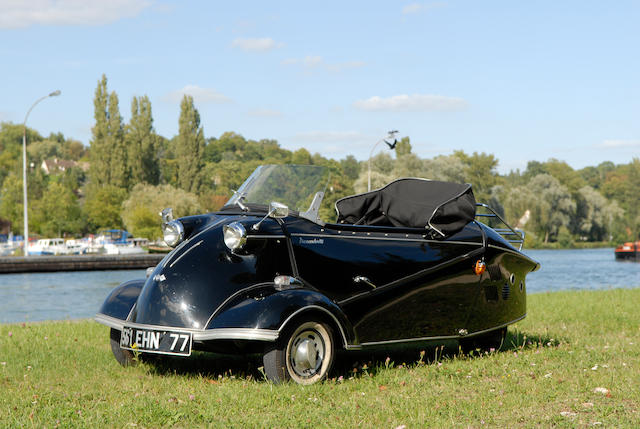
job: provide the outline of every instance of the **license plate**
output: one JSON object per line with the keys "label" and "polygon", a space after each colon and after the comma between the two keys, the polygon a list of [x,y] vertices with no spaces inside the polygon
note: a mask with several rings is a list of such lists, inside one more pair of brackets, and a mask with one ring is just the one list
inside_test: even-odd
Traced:
{"label": "license plate", "polygon": [[124,349],[143,352],[176,355],[189,356],[191,352],[193,340],[192,332],[182,331],[135,328],[124,326],[121,332],[120,347]]}

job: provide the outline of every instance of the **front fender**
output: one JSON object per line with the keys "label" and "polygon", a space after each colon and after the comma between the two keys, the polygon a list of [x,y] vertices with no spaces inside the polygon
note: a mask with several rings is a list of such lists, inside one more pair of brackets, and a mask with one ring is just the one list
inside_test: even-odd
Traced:
{"label": "front fender", "polygon": [[248,297],[247,295],[216,312],[208,324],[207,329],[241,328],[260,329],[282,332],[295,317],[302,316],[307,313],[319,315],[335,325],[344,346],[357,344],[357,339],[353,327],[341,309],[332,301],[324,295],[316,291],[305,289],[291,289],[279,291],[272,285],[253,289]]}
{"label": "front fender", "polygon": [[138,297],[142,288],[145,283],[145,279],[137,279],[123,283],[114,289],[112,291],[105,300],[98,313],[98,316],[102,315],[121,320],[126,320]]}

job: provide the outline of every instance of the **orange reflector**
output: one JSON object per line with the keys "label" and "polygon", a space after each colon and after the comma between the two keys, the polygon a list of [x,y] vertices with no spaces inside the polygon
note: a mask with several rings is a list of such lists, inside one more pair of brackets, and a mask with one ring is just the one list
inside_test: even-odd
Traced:
{"label": "orange reflector", "polygon": [[481,260],[477,260],[476,263],[474,267],[474,271],[476,275],[481,275],[485,272],[486,268],[486,264]]}

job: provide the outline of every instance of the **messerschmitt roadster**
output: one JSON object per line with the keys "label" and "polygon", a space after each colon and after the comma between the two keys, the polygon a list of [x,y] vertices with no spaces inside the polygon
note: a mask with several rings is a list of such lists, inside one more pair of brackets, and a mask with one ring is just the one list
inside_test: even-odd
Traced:
{"label": "messerschmitt roadster", "polygon": [[162,212],[164,239],[174,249],[143,279],[129,281],[115,288],[106,299],[95,319],[110,328],[111,347],[116,360],[126,366],[140,353],[190,356],[194,350],[230,353],[263,353],[264,372],[274,382],[290,380],[306,385],[326,378],[338,349],[356,350],[378,345],[434,340],[459,340],[461,347],[500,347],[508,326],[526,317],[526,274],[539,268],[539,264],[520,252],[524,236],[504,223],[492,228],[486,224],[503,220],[485,205],[477,205],[470,185],[411,178],[399,179],[377,190],[340,199],[336,202],[337,222],[325,223],[318,217],[329,173],[319,166],[267,165],[258,167],[219,212],[173,219],[170,208]]}

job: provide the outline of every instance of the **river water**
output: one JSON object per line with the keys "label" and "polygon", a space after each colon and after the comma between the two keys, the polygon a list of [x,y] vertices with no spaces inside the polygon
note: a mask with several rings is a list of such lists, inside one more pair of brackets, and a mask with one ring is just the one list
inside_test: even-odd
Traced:
{"label": "river water", "polygon": [[[93,317],[108,294],[113,288],[124,281],[145,276],[145,270],[13,274],[0,274],[0,323],[8,323],[50,320],[61,320]],[[527,293],[535,293],[564,290],[592,290],[618,288],[640,288],[640,263],[615,261],[613,248],[600,249],[568,250],[526,250],[526,254],[541,263],[541,269],[527,276]]]}

